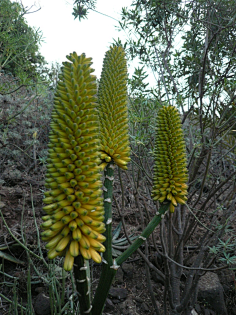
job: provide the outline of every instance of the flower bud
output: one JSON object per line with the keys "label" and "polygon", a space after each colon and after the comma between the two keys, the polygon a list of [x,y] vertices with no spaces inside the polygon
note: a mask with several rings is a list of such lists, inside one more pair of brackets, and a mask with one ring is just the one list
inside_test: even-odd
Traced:
{"label": "flower bud", "polygon": [[186,167],[187,161],[183,131],[181,127],[181,122],[178,110],[173,106],[165,106],[160,109],[157,116],[156,140],[155,143],[155,159],[152,196],[154,200],[158,200],[161,202],[170,201],[170,212],[174,212],[175,207],[179,204],[185,204],[186,202],[187,189],[188,187],[186,183],[188,178],[188,172]]}

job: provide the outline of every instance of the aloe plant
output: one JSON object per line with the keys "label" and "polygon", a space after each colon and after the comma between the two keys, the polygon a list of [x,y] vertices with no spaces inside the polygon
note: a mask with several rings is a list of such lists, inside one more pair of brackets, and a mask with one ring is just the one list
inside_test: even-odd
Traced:
{"label": "aloe plant", "polygon": [[[118,238],[120,234],[122,225],[121,221],[114,230],[112,234],[112,255],[113,257],[117,257],[121,255],[123,250],[127,249],[129,245],[128,239],[126,237]],[[137,237],[138,236],[134,236],[134,233],[129,236],[130,241],[134,241]]]}
{"label": "aloe plant", "polygon": [[[65,62],[57,89],[52,116],[49,147],[49,153],[45,186],[49,189],[45,194],[44,202],[47,205],[43,208],[47,215],[43,217],[44,222],[41,226],[44,230],[42,234],[42,239],[47,241],[48,257],[52,259],[59,255],[65,256],[64,265],[65,271],[74,268],[74,275],[79,298],[80,314],[101,315],[113,279],[120,265],[138,249],[154,230],[160,222],[168,209],[173,213],[173,207],[185,200],[187,186],[183,183],[187,178],[184,151],[184,144],[178,118],[178,113],[171,107],[165,107],[159,116],[161,122],[158,131],[156,149],[156,158],[153,193],[154,199],[161,201],[161,206],[152,220],[144,230],[124,252],[119,254],[117,258],[113,259],[112,248],[112,243],[117,242],[123,245],[126,239],[117,240],[119,227],[112,237],[112,203],[114,172],[116,166],[127,169],[130,158],[130,151],[128,131],[127,86],[127,69],[124,48],[112,46],[105,55],[101,78],[98,91],[98,105],[96,97],[97,90],[94,76],[91,75],[91,58],[86,58],[84,54],[80,56],[74,53],[67,57],[70,62]],[[89,258],[98,263],[102,262],[102,270],[94,298],[91,295]],[[177,130],[177,138],[167,130],[172,122]],[[158,156],[158,151],[164,152],[164,157],[168,159],[162,170],[163,157]],[[103,197],[102,192],[101,171],[104,170]],[[174,186],[173,179],[179,184]],[[102,259],[98,252],[103,252]],[[177,167],[174,161],[177,157]]]}

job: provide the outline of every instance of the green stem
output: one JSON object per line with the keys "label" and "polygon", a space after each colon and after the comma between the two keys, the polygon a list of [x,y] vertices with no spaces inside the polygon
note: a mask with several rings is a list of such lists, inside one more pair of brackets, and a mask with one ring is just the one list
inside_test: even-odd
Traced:
{"label": "green stem", "polygon": [[162,204],[159,211],[137,239],[130,246],[126,251],[115,260],[114,260],[112,264],[109,263],[105,264],[103,262],[103,267],[102,272],[97,289],[96,290],[93,302],[92,315],[102,315],[102,311],[111,285],[114,277],[120,265],[138,249],[154,230],[161,221],[163,216],[169,208],[169,203],[165,204]]}
{"label": "green stem", "polygon": [[106,240],[104,243],[106,250],[103,254],[103,261],[102,270],[99,282],[93,301],[92,315],[101,314],[105,303],[106,297],[108,293],[110,286],[107,289],[104,296],[103,291],[106,286],[106,282],[111,283],[115,272],[110,272],[112,271],[111,266],[113,265],[112,256],[112,197],[113,191],[114,169],[114,165],[111,161],[106,167],[104,171],[105,180],[104,183],[104,204],[105,216],[106,230],[103,234],[106,236]]}
{"label": "green stem", "polygon": [[106,167],[104,171],[105,180],[104,183],[104,201],[105,219],[104,219],[106,226],[106,230],[104,233],[105,238],[106,236],[106,240],[104,243],[106,250],[103,254],[103,258],[107,263],[108,264],[103,264],[103,266],[112,265],[112,207],[113,191],[114,169],[115,166],[111,161]]}
{"label": "green stem", "polygon": [[90,287],[90,277],[89,262],[82,257],[82,255],[80,255],[75,258],[74,267],[74,275],[76,286],[76,287],[78,294],[80,313],[82,315],[84,314],[89,315],[91,314],[91,305],[90,300],[91,302]]}
{"label": "green stem", "polygon": [[152,220],[147,226],[139,237],[130,245],[128,249],[124,252],[116,259],[115,264],[117,264],[119,266],[131,256],[143,243],[150,235],[161,221],[163,214],[164,216],[166,212],[169,208],[169,202],[166,204],[162,204],[159,210],[159,212],[157,212],[155,216]]}

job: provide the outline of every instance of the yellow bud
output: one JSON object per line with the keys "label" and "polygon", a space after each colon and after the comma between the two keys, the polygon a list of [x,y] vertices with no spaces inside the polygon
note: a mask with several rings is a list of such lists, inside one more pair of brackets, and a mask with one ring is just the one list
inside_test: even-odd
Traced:
{"label": "yellow bud", "polygon": [[[45,230],[42,234],[42,239],[50,242],[46,245],[50,249],[48,256],[52,259],[59,255],[66,255],[64,265],[65,270],[71,270],[74,262],[74,256],[79,255],[79,248],[78,241],[85,246],[86,240],[86,236],[92,233],[94,223],[96,229],[104,230],[104,226],[98,219],[94,221],[93,216],[86,216],[89,210],[96,210],[97,218],[102,218],[104,213],[103,204],[100,167],[101,159],[100,160],[101,149],[99,125],[98,107],[96,95],[97,91],[96,82],[96,77],[90,74],[93,70],[90,67],[92,61],[83,54],[79,57],[75,52],[68,57],[69,62],[64,63],[55,94],[54,106],[51,119],[48,148],[48,162],[45,185],[49,189],[45,194],[44,202],[47,204],[43,209],[48,214],[42,226]],[[89,243],[83,248],[81,253],[86,259],[90,259],[92,255],[96,261],[100,260],[96,254],[91,255],[87,250],[87,245],[90,246]],[[100,237],[100,231],[94,230],[94,233]],[[88,225],[84,224],[83,217]]]}
{"label": "yellow bud", "polygon": [[[103,64],[103,68],[99,85],[98,97],[100,108],[99,112],[101,133],[101,157],[102,161],[101,168],[104,169],[106,164],[113,160],[120,167],[127,170],[127,164],[129,160],[130,149],[129,147],[128,124],[127,101],[127,68],[125,56],[125,53],[122,47],[117,47],[113,46],[106,53]],[[107,88],[114,89],[114,93],[109,92]],[[117,129],[117,126],[121,127],[122,123],[122,128]]]}
{"label": "yellow bud", "polygon": [[184,139],[179,112],[174,106],[165,106],[160,109],[157,116],[157,127],[155,149],[155,155],[154,176],[153,180],[154,184],[152,194],[153,199],[163,202],[167,199],[171,202],[170,207],[170,212],[174,212],[177,203],[184,204],[185,202],[184,196],[186,196],[188,187],[186,183],[188,176],[186,165],[187,161]]}

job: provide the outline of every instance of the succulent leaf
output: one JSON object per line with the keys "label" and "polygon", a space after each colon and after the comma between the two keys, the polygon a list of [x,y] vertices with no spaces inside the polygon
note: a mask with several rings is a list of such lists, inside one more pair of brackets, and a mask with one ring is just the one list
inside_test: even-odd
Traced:
{"label": "succulent leaf", "polygon": [[122,47],[113,46],[107,51],[103,63],[103,67],[98,92],[98,100],[100,108],[99,111],[101,139],[101,150],[102,154],[101,157],[103,161],[102,165],[103,169],[112,159],[120,168],[127,169],[127,165],[130,160],[130,149],[128,131],[127,93],[127,68],[125,56],[125,53]]}
{"label": "succulent leaf", "polygon": [[186,151],[184,138],[179,112],[174,106],[165,106],[160,109],[157,116],[156,140],[155,143],[155,160],[152,195],[154,200],[159,200],[161,203],[165,201],[170,201],[170,212],[174,212],[175,208],[178,204],[185,204],[187,199],[187,189],[188,187],[186,183],[188,179],[188,172],[186,167],[187,161]]}
{"label": "succulent leaf", "polygon": [[[70,62],[64,62],[62,69],[55,96],[50,128],[47,171],[45,185],[49,190],[45,193],[44,210],[47,214],[42,225],[42,239],[48,242],[46,246],[49,250],[48,257],[52,259],[60,255],[65,255],[64,270],[72,270],[74,258],[80,254],[86,259],[95,258],[96,262],[101,261],[101,257],[97,252],[104,252],[104,246],[100,243],[105,240],[102,234],[104,230],[103,217],[104,211],[102,193],[100,158],[101,151],[99,133],[99,119],[97,109],[97,100],[96,95],[97,91],[96,78],[92,73],[91,64],[91,58],[87,58],[83,53],[80,57],[75,52],[66,57]],[[89,236],[93,232],[92,237]],[[91,247],[91,255],[89,249]]]}

